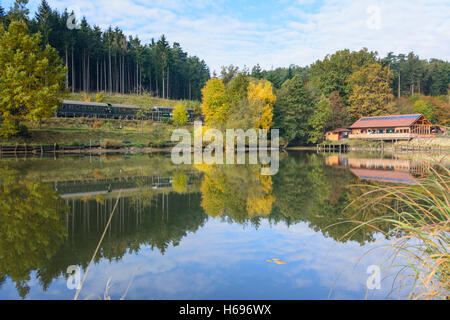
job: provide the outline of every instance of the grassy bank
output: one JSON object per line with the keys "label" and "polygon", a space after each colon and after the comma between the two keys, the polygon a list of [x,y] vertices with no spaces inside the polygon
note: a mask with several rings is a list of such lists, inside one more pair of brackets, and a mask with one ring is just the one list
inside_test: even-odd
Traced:
{"label": "grassy bank", "polygon": [[[114,94],[110,95],[105,92],[103,101],[101,101],[105,103],[131,105],[143,107],[156,106],[164,106],[175,107],[176,104],[181,102],[186,106],[191,107],[195,109],[200,107],[200,101],[184,100],[178,100],[164,99],[157,97],[152,96],[149,94],[136,95],[132,94]],[[82,92],[78,93],[72,93],[66,98],[70,100],[96,102],[96,93],[91,93],[89,94]]]}
{"label": "grassy bank", "polygon": [[[158,122],[135,120],[99,120],[87,118],[51,118],[42,120],[40,124],[36,123],[28,123],[28,136],[16,136],[7,138],[0,138],[0,144],[4,146],[25,145],[51,145],[55,144],[63,146],[92,145],[104,144],[108,141],[114,141],[118,147],[125,145],[129,146],[144,147],[161,147],[168,146],[172,132],[176,127],[170,124]],[[192,125],[186,125],[185,128],[192,131]]]}

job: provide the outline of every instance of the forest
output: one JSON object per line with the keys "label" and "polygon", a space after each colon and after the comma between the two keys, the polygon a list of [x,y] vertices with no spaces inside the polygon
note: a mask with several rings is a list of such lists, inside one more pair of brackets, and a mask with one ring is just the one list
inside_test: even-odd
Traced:
{"label": "forest", "polygon": [[[33,18],[29,18],[30,12],[27,8],[28,0],[17,0],[7,13],[0,5],[0,22],[7,28],[10,22],[16,20],[25,20],[31,33],[41,33],[42,48],[48,44],[56,49],[67,68],[66,77],[66,88],[70,88],[71,92],[79,92],[104,91],[110,93],[132,93],[141,94],[146,92],[161,98],[199,100],[201,89],[209,77],[209,69],[204,61],[195,56],[191,56],[183,50],[179,43],[170,44],[163,34],[159,40],[152,39],[150,43],[145,44],[136,36],[127,37],[120,28],[110,26],[106,31],[95,25],[90,25],[84,17],[79,21],[70,21],[72,12],[65,11],[61,13],[51,8],[47,2],[43,0]],[[68,27],[68,21],[76,26],[72,29]]]}
{"label": "forest", "polygon": [[[434,59],[426,60],[420,58],[412,52],[407,55],[388,53],[386,57],[380,57],[377,52],[364,48],[358,51],[340,50],[321,59],[306,67],[291,65],[286,68],[278,68],[271,70],[263,70],[258,64],[251,69],[245,68],[241,70],[237,67],[232,65],[222,68],[219,78],[224,83],[225,89],[212,89],[211,82],[216,80],[209,80],[205,87],[202,105],[208,125],[215,125],[211,111],[216,112],[216,118],[226,115],[221,121],[229,128],[233,119],[243,119],[242,115],[236,116],[236,110],[245,110],[250,103],[252,110],[257,110],[259,105],[266,104],[270,110],[264,117],[271,123],[271,127],[280,129],[280,134],[284,141],[301,145],[320,142],[327,130],[349,126],[360,117],[381,115],[422,113],[436,125],[449,125],[450,117],[450,62]],[[248,84],[252,82],[257,83],[270,82],[275,98],[268,93],[261,95],[259,101],[250,101],[245,94],[238,98],[240,92],[251,94]],[[209,102],[212,96],[217,96],[218,92],[222,92],[223,99],[227,103],[220,103],[212,108]]]}
{"label": "forest", "polygon": [[[72,14],[66,10],[62,13],[52,9],[46,1],[42,0],[33,18],[27,8],[28,0],[16,0],[8,12],[0,7],[0,74],[0,90],[4,98],[1,106],[2,120],[2,136],[21,133],[20,121],[37,121],[50,116],[64,95],[62,91],[86,94],[100,92],[133,96],[151,96],[169,99],[201,101],[201,115],[207,126],[218,128],[278,128],[283,142],[302,145],[320,142],[327,130],[348,126],[361,117],[394,114],[422,113],[435,125],[450,125],[450,62],[436,59],[422,59],[413,52],[406,54],[389,53],[384,57],[366,48],[355,51],[347,49],[339,50],[303,67],[296,65],[265,70],[258,64],[249,69],[232,65],[223,66],[219,76],[214,72],[211,78],[209,69],[204,61],[185,52],[179,43],[170,44],[164,35],[144,45],[136,35],[127,37],[120,28],[110,26],[106,31],[82,18],[79,24],[71,18]],[[13,58],[19,52],[23,53],[22,60]],[[32,67],[39,65],[43,70]]]}

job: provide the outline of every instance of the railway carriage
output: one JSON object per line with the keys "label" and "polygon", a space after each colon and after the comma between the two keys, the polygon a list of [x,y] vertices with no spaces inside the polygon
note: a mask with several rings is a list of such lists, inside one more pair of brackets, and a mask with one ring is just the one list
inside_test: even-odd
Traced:
{"label": "railway carriage", "polygon": [[[105,103],[87,102],[78,101],[64,100],[55,113],[55,117],[66,117],[70,118],[75,117],[85,117],[107,119],[127,119],[129,120],[138,118],[138,111],[142,108],[135,106]],[[150,119],[154,121],[160,121],[164,119],[171,119],[174,109],[173,107],[159,106],[155,106],[149,111],[143,113],[143,119]],[[194,117],[194,111],[190,108],[186,108],[188,115],[188,121],[193,121]]]}

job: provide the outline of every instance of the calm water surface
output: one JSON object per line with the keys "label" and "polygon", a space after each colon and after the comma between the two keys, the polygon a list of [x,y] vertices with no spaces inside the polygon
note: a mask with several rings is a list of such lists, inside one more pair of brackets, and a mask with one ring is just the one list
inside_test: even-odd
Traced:
{"label": "calm water surface", "polygon": [[[119,299],[129,287],[126,299],[353,299],[398,297],[399,291],[391,292],[393,277],[382,269],[381,290],[366,290],[368,265],[381,265],[386,257],[383,251],[364,256],[370,249],[390,242],[382,234],[368,228],[362,228],[348,235],[355,225],[347,221],[361,219],[359,196],[365,189],[354,184],[395,183],[414,183],[422,167],[408,160],[371,154],[321,154],[297,152],[281,156],[280,169],[276,176],[261,176],[258,165],[192,166],[174,166],[168,155],[102,156],[30,158],[0,158],[0,299],[73,299],[76,291],[67,287],[67,266],[78,266],[85,272],[119,195],[116,211],[80,294],[81,299],[102,299],[109,279],[110,285],[108,292],[112,299]],[[385,213],[380,210],[366,214],[369,218]],[[344,210],[355,199],[357,204]]]}

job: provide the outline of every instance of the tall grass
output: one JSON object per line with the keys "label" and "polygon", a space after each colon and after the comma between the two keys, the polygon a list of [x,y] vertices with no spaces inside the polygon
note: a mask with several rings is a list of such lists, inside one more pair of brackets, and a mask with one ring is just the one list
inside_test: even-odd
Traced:
{"label": "tall grass", "polygon": [[[370,226],[384,233],[388,237],[394,238],[390,246],[391,253],[389,257],[390,267],[394,266],[401,267],[394,280],[410,286],[408,299],[450,299],[450,226],[449,185],[450,179],[449,170],[441,165],[433,163],[427,165],[427,173],[417,180],[417,184],[403,185],[367,185],[368,191],[364,192],[359,200],[367,200],[362,209],[370,209],[376,206],[384,206],[387,210],[388,214],[361,223],[348,234],[353,232],[358,228]],[[378,226],[388,224],[390,225],[389,231],[384,231]]]}

